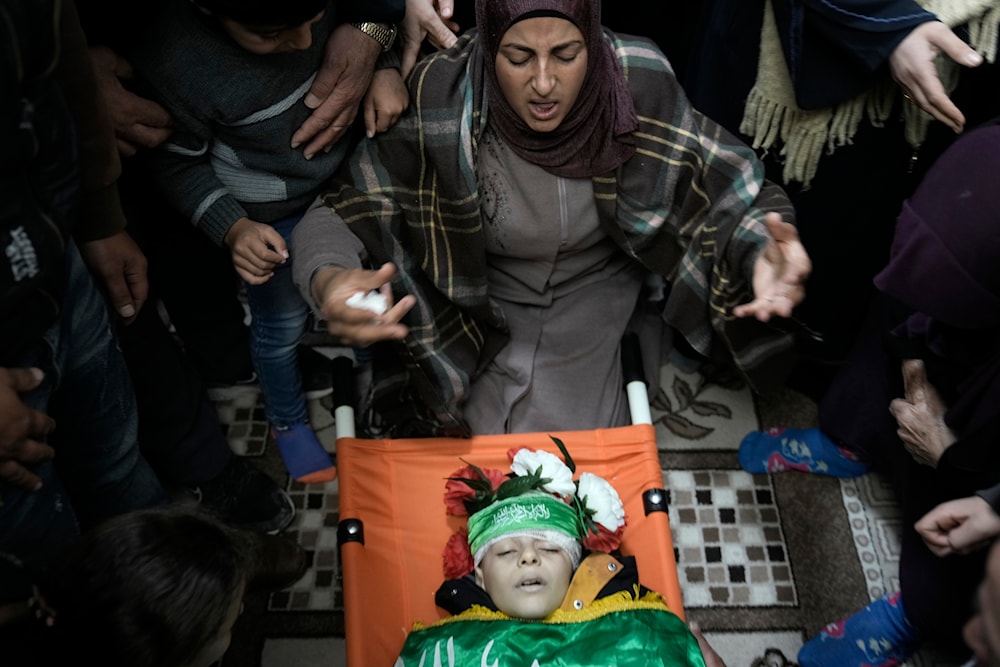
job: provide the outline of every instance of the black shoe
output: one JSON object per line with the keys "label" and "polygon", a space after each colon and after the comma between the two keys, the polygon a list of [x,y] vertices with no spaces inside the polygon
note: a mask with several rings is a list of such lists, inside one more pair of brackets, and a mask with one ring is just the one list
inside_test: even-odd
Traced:
{"label": "black shoe", "polygon": [[306,550],[295,541],[285,536],[262,534],[252,535],[253,570],[248,580],[248,589],[254,591],[273,592],[287,588],[303,577],[308,565],[308,556]]}
{"label": "black shoe", "polygon": [[277,533],[286,527],[294,518],[295,508],[291,499],[272,478],[241,457],[234,455],[228,465],[213,479],[190,489],[200,505],[215,514],[224,521],[249,530],[266,533]]}
{"label": "black shoe", "polygon": [[330,359],[309,345],[298,345],[298,360],[302,375],[303,389],[307,399],[318,399],[332,394],[333,390],[332,363]]}

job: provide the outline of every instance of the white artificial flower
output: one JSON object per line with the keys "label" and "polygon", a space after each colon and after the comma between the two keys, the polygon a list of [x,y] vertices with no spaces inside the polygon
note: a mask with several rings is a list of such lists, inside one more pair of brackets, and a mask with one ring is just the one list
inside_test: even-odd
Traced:
{"label": "white artificial flower", "polygon": [[545,491],[564,497],[572,495],[576,490],[572,477],[572,472],[561,459],[550,453],[542,450],[533,451],[524,447],[515,454],[511,467],[512,471],[519,476],[529,475],[541,468],[540,476],[552,480],[541,487]]}
{"label": "white artificial flower", "polygon": [[577,494],[587,509],[594,511],[592,517],[595,522],[603,526],[610,532],[614,532],[625,523],[625,514],[623,504],[615,488],[603,478],[588,472],[583,472],[579,478]]}

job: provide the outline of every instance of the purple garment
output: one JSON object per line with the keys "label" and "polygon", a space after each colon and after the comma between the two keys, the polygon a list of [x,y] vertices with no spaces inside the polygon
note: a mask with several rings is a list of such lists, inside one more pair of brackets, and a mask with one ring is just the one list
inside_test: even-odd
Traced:
{"label": "purple garment", "polygon": [[883,292],[941,323],[964,329],[996,328],[1000,323],[1000,123],[973,130],[959,140],[937,160],[914,194],[904,205],[898,220],[889,263],[875,278],[875,284]]}
{"label": "purple garment", "polygon": [[[964,134],[936,161],[901,212],[888,264],[874,281],[885,298],[871,318],[853,357],[835,379],[820,405],[820,428],[833,439],[864,456],[891,479],[902,508],[904,529],[900,566],[900,579],[908,617],[919,629],[922,638],[961,645],[961,627],[972,612],[971,602],[982,573],[983,553],[939,558],[932,555],[911,525],[940,502],[971,495],[1000,482],[1000,124],[994,122]],[[891,400],[904,395],[900,366],[904,358],[923,358],[931,381],[949,406],[944,419],[957,437],[934,469],[915,463],[896,434],[897,425],[887,409]],[[894,304],[907,307],[906,317],[892,317]]]}
{"label": "purple garment", "polygon": [[[639,127],[634,105],[623,70],[604,37],[598,0],[476,0],[476,19],[485,52],[490,124],[518,156],[556,175],[571,178],[591,177],[611,172],[634,154],[635,147],[630,135]],[[588,57],[586,78],[573,107],[557,129],[543,134],[532,130],[508,103],[501,91],[494,63],[504,34],[515,22],[534,16],[556,16],[573,22],[583,34]]]}

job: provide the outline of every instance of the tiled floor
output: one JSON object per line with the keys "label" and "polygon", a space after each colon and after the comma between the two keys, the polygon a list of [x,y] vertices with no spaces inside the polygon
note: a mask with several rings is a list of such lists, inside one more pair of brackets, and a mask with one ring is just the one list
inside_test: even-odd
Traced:
{"label": "tiled floor", "polygon": [[670,519],[677,555],[678,571],[686,605],[700,607],[717,606],[778,605],[791,606],[798,602],[770,477],[761,475],[751,475],[742,471],[719,470],[715,471],[666,471],[670,500]]}
{"label": "tiled floor", "polygon": [[[664,471],[665,486],[670,491],[670,518],[682,592],[690,617],[704,610],[727,613],[796,614],[802,592],[797,588],[772,476],[746,474],[743,470],[713,466],[691,470],[671,468]],[[750,399],[718,386],[702,386],[696,377],[674,373],[661,379],[665,392],[654,398],[654,419],[663,452],[734,452],[742,434],[757,427],[757,417]],[[270,596],[268,612],[296,614],[343,608],[337,577],[337,481],[322,486],[291,484],[288,489],[297,507],[297,516],[288,530],[312,553],[313,566],[304,578],[287,590]],[[897,588],[898,549],[892,499],[877,477],[846,480],[841,487],[851,532],[871,599]],[[773,648],[793,660],[805,637],[800,629],[783,624],[776,630],[706,632],[707,637],[731,667],[771,664],[752,660]],[[260,667],[346,667],[345,640],[335,637],[268,637],[263,645]],[[259,456],[264,450],[267,435],[257,396],[218,406],[235,452]],[[335,438],[327,398],[310,403],[311,417],[321,440],[332,452]],[[921,656],[907,663],[914,667],[950,664]]]}

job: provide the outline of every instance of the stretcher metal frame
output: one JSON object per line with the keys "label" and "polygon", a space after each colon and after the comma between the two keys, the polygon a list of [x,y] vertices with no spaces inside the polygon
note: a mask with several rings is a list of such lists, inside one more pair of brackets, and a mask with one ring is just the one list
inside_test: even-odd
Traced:
{"label": "stretcher metal frame", "polygon": [[[443,501],[445,478],[469,461],[481,467],[509,470],[508,449],[524,447],[546,450],[561,456],[551,437],[562,439],[576,464],[577,472],[588,471],[604,477],[616,487],[625,507],[627,523],[621,547],[622,554],[635,556],[643,585],[659,592],[679,618],[685,619],[668,514],[668,499],[644,382],[637,348],[623,343],[626,385],[633,425],[584,431],[476,436],[469,438],[364,439],[355,437],[352,392],[335,392],[336,444],[339,484],[338,542],[341,568],[348,667],[392,667],[415,620],[430,624],[448,614],[435,605],[434,594],[443,581],[442,552],[450,535],[465,522],[463,518],[446,516]],[[350,358],[334,359],[337,386],[354,376]]]}

